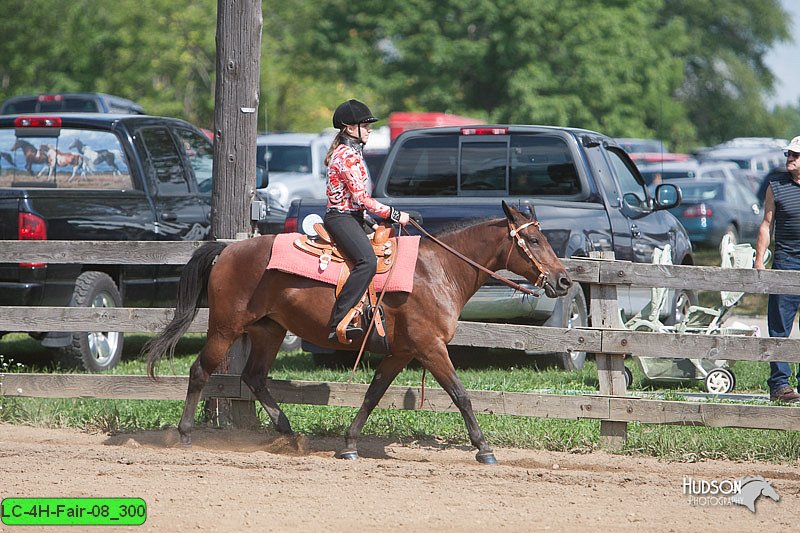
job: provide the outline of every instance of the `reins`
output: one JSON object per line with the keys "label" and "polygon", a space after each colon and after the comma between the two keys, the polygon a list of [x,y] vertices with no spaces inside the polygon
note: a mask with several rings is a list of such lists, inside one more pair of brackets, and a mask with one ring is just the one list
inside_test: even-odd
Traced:
{"label": "reins", "polygon": [[[534,295],[533,291],[502,276],[477,263],[443,242],[432,235],[413,219],[409,219],[409,223],[428,238],[456,256],[471,265],[510,287],[529,295]],[[510,232],[511,236],[536,266],[539,271],[539,276],[534,286],[542,288],[547,279],[548,274],[543,268],[540,262],[533,256],[524,240],[519,234],[520,231],[529,225],[538,225],[538,221],[531,221],[517,228],[509,220]],[[513,244],[505,264],[507,265],[513,246]]]}

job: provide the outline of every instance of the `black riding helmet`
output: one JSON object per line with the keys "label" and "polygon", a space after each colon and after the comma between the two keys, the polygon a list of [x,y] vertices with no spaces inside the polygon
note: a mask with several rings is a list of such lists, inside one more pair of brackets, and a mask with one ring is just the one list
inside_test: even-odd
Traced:
{"label": "black riding helmet", "polygon": [[364,123],[371,123],[379,121],[372,114],[368,106],[361,102],[354,99],[350,99],[339,105],[334,112],[332,121],[333,127],[340,130],[346,125],[354,125]]}

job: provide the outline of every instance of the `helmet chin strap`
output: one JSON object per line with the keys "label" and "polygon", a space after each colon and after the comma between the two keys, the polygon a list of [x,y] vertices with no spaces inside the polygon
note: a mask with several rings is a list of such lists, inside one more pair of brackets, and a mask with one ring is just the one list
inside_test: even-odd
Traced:
{"label": "helmet chin strap", "polygon": [[362,131],[360,125],[360,123],[357,124],[358,132],[358,136],[356,137],[353,136],[345,130],[345,134],[349,137],[355,140],[360,143],[363,147],[366,143],[367,142],[363,140],[362,135]]}

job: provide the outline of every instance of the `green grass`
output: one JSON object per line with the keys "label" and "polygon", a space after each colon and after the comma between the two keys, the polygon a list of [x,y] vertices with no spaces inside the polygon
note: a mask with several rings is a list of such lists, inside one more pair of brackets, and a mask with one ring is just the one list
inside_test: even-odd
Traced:
{"label": "green grass", "polygon": [[[706,459],[759,460],[778,462],[800,462],[800,439],[797,432],[665,426],[630,423],[625,454],[657,456],[668,460],[693,461]],[[182,401],[157,401],[15,398],[0,397],[0,421],[46,427],[73,427],[109,433],[175,427],[183,407]],[[535,358],[492,353],[481,359],[455,357],[459,375],[468,389],[568,393],[597,391],[597,368],[591,359],[579,373],[537,368]],[[523,417],[477,415],[491,445],[583,453],[597,449],[599,441],[599,422],[590,420],[577,421]],[[364,434],[404,442],[421,441],[434,442],[440,446],[470,446],[460,414],[417,411],[375,410],[364,429]],[[310,406],[289,404],[283,406],[295,430],[310,436],[342,436],[356,413],[356,408]],[[45,372],[72,372],[76,370],[48,363],[38,343],[21,334],[11,334],[0,340],[0,366],[6,371]],[[315,368],[308,353],[281,353],[271,374],[272,378],[318,381],[348,381],[350,371]],[[626,363],[634,373],[634,390],[658,391],[666,399],[682,400],[685,393],[700,391],[697,381],[672,384],[647,382],[636,362],[629,359]],[[179,344],[174,360],[161,362],[160,375],[185,375],[204,341],[204,335],[190,335]],[[732,365],[738,379],[737,392],[765,393],[768,364],[740,361]],[[148,336],[128,335],[125,340],[124,360],[114,374],[145,374],[145,364],[137,355]],[[354,383],[369,383],[379,358],[367,357],[354,375]],[[394,384],[419,386],[422,376],[421,368],[409,368],[400,374]],[[269,420],[259,405],[256,411],[266,427]],[[438,386],[428,374],[425,387]]]}

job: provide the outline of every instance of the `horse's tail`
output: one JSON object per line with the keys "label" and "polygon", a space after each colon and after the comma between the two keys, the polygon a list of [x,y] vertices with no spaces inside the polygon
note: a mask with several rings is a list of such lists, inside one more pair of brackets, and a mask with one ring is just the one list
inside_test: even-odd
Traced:
{"label": "horse's tail", "polygon": [[212,267],[217,257],[227,245],[217,241],[206,243],[195,251],[183,270],[178,284],[177,301],[174,317],[170,323],[165,327],[161,334],[147,342],[142,349],[142,354],[148,353],[148,373],[151,378],[155,378],[155,366],[157,362],[165,353],[172,357],[177,344],[189,328],[197,314],[200,301],[207,295],[207,285]]}

